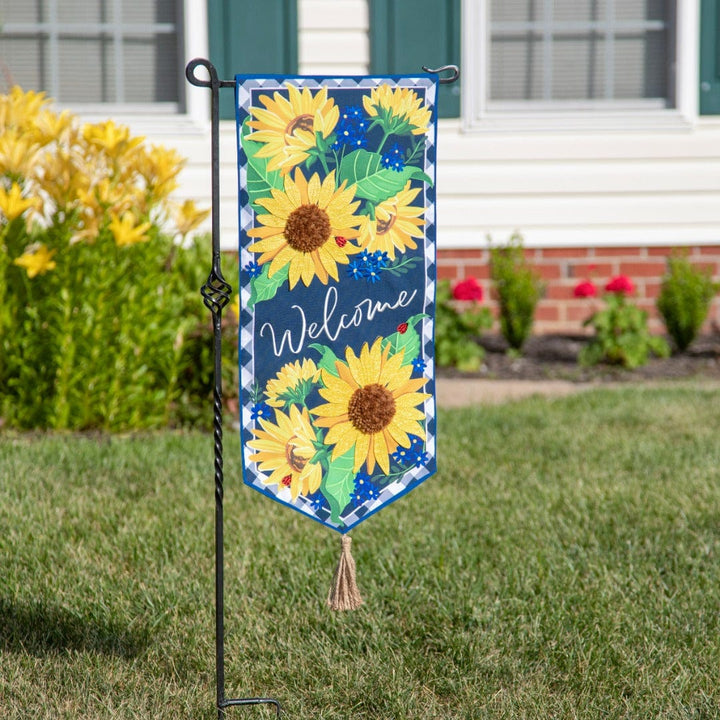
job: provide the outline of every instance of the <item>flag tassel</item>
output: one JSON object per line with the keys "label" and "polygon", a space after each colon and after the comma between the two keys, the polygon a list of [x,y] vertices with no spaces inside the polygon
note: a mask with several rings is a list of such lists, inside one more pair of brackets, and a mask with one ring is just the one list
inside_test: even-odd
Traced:
{"label": "flag tassel", "polygon": [[360,607],[363,603],[356,581],[356,565],[351,553],[351,538],[345,534],[342,538],[342,546],[341,555],[334,576],[332,586],[328,595],[327,604],[334,611],[349,610],[354,610]]}

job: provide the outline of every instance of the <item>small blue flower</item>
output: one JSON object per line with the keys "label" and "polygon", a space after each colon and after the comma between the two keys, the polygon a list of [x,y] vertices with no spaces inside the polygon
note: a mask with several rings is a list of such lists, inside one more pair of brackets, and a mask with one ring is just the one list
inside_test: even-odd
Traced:
{"label": "small blue flower", "polygon": [[365,119],[363,109],[359,106],[350,106],[345,108],[341,116],[341,121],[364,123]]}
{"label": "small blue flower", "polygon": [[408,449],[398,446],[395,452],[392,453],[391,457],[393,461],[399,464],[403,464],[408,457],[409,453]]}
{"label": "small blue flower", "polygon": [[361,472],[356,475],[354,483],[354,489],[350,497],[352,502],[357,506],[369,500],[373,500],[379,497],[380,492],[377,486],[370,481],[370,476],[365,473]]}
{"label": "small blue flower", "polygon": [[378,250],[373,253],[372,258],[374,263],[377,268],[386,268],[390,262],[387,252]]}
{"label": "small blue flower", "polygon": [[428,453],[424,449],[424,442],[419,436],[409,436],[411,443],[409,448],[397,447],[395,452],[391,456],[393,461],[400,465],[407,466],[413,465],[419,468],[426,464],[429,459]]}
{"label": "small blue flower", "polygon": [[415,467],[419,468],[425,465],[429,461],[428,452],[421,452],[415,453],[414,462]]}
{"label": "small blue flower", "polygon": [[251,278],[258,277],[262,272],[262,267],[258,263],[253,261],[249,263],[244,266],[244,270],[249,274]]}
{"label": "small blue flower", "polygon": [[320,491],[308,496],[312,509],[316,512],[321,509],[327,506],[327,500]]}
{"label": "small blue flower", "polygon": [[362,148],[367,147],[367,139],[366,134],[368,123],[362,108],[355,106],[351,106],[342,111],[336,131],[336,139],[332,146],[335,151],[340,149],[344,146],[348,146],[356,148]]}
{"label": "small blue flower", "polygon": [[425,360],[418,356],[413,359],[412,363],[414,370],[421,373],[425,370],[426,366]]}
{"label": "small blue flower", "polygon": [[263,402],[259,402],[254,404],[251,409],[251,419],[270,419],[272,416],[272,410],[267,404]]}
{"label": "small blue flower", "polygon": [[404,162],[403,149],[396,142],[390,149],[389,151],[383,154],[381,162],[384,167],[400,173],[404,168]]}
{"label": "small blue flower", "polygon": [[380,493],[379,489],[375,485],[371,485],[366,488],[365,494],[367,500],[375,500],[379,497]]}
{"label": "small blue flower", "polygon": [[368,282],[374,284],[380,280],[380,273],[377,268],[373,267],[369,267],[366,271],[365,275]]}
{"label": "small blue flower", "polygon": [[357,260],[350,263],[347,272],[348,276],[356,280],[362,278],[364,275],[364,269]]}

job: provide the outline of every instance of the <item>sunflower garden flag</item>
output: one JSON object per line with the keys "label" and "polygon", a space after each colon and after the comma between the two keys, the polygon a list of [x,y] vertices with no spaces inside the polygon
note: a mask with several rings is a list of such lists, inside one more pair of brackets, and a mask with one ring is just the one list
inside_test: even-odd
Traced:
{"label": "sunflower garden flag", "polygon": [[437,75],[413,77],[318,78],[314,77],[236,77],[240,208],[240,345],[243,463],[245,483],[343,534],[436,472],[433,342],[435,279],[435,140]]}

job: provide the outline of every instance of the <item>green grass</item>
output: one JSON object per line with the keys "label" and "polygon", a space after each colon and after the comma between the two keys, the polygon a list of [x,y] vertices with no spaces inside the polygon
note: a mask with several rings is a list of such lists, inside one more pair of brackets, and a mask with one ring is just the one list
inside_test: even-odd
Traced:
{"label": "green grass", "polygon": [[[355,530],[353,548],[366,605],[355,613],[333,614],[323,605],[339,550],[338,535],[264,498],[239,483],[239,448],[234,432],[226,432],[226,674],[228,695],[270,695],[282,701],[286,718],[339,719],[615,718],[711,720],[720,717],[720,393],[698,388],[634,389],[626,386],[553,401],[537,400],[440,414],[439,474]],[[164,433],[140,438],[0,435],[0,718],[214,718],[213,478],[210,436]],[[233,708],[227,718],[270,718],[269,708]]]}

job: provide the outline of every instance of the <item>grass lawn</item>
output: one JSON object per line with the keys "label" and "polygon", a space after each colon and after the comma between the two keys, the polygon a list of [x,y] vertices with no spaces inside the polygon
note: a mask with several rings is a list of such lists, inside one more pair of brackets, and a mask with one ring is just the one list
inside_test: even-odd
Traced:
{"label": "grass lawn", "polygon": [[[267,695],[280,699],[287,718],[322,720],[383,719],[607,718],[712,720],[720,716],[720,393],[696,388],[628,389],[596,391],[553,401],[534,399],[506,405],[440,413],[439,474],[353,531],[353,549],[366,606],[354,613],[333,614],[323,605],[339,550],[339,536],[241,485],[237,434],[226,432],[226,681],[228,696]],[[209,436],[165,433],[142,437],[20,436],[0,434],[0,718],[215,718],[212,440]],[[271,718],[270,708],[230,708],[228,718]]]}

